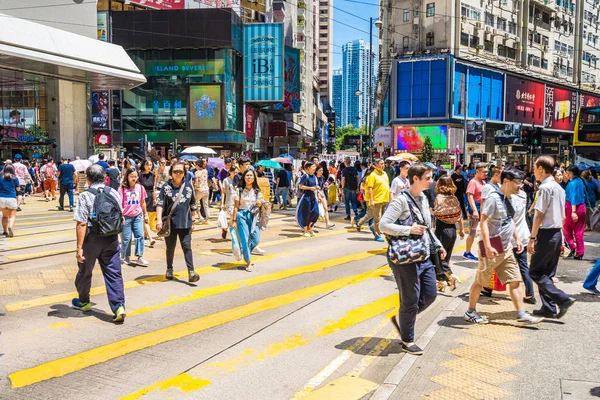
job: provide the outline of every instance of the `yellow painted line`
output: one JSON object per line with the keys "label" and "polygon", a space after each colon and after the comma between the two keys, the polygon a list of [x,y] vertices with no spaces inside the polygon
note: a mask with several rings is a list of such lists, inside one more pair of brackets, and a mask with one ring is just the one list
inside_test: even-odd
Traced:
{"label": "yellow painted line", "polygon": [[256,301],[237,307],[143,334],[115,342],[76,354],[13,373],[9,375],[13,388],[20,388],[72,373],[125,355],[167,342],[185,337],[234,321],[269,310],[274,309],[300,301],[314,296],[387,275],[391,271],[387,266],[353,276],[338,279],[280,295]]}
{"label": "yellow painted line", "polygon": [[[73,298],[78,296],[78,292],[69,292],[56,295],[32,299],[5,305],[6,312],[12,312],[19,311],[35,307],[52,304],[61,303],[69,301]],[[124,282],[124,289],[130,289],[168,281],[163,274],[152,276]],[[241,260],[237,262],[228,263],[218,268],[213,267],[212,265],[196,268],[195,271],[200,275],[218,272],[224,270],[245,266],[247,264]],[[296,250],[268,255],[262,256],[257,260],[261,261],[265,261],[302,251]],[[90,295],[94,296],[107,293],[104,285],[91,288]],[[183,272],[175,272],[174,277],[178,279],[186,279],[188,275],[187,271]]]}
{"label": "yellow painted line", "polygon": [[34,253],[21,254],[12,256],[8,256],[5,258],[9,261],[16,261],[34,258],[53,256],[58,255],[75,252],[77,250],[74,248],[69,248],[71,249],[58,250],[42,252]]}
{"label": "yellow painted line", "polygon": [[72,222],[74,226],[75,222],[72,218],[66,219],[42,220],[30,222],[18,222],[18,218],[15,224],[16,227],[22,226],[37,225],[52,223],[67,223]]}
{"label": "yellow painted line", "polygon": [[375,389],[379,386],[377,383],[364,379],[355,377],[343,376],[329,383],[322,388],[306,396],[305,399],[314,400],[359,400]]}
{"label": "yellow painted line", "polygon": [[[191,369],[186,373],[175,376],[147,387],[121,398],[121,400],[134,400],[142,397],[157,390],[163,391],[175,387],[171,382],[179,382],[181,378],[186,381],[199,382],[210,382],[214,377],[234,372],[243,367],[248,367],[309,344],[320,338],[359,324],[391,309],[397,312],[398,300],[399,295],[395,294],[360,306],[347,312],[341,319],[329,323],[321,328],[316,330],[310,336],[304,336],[299,334],[287,335],[281,341],[270,344],[260,351],[251,348],[245,349],[238,354],[222,361],[218,361]],[[206,385],[194,390],[200,389]]]}
{"label": "yellow painted line", "polygon": [[122,397],[121,400],[133,400],[141,397],[148,393],[156,391],[162,392],[169,389],[178,388],[183,393],[188,393],[192,391],[195,391],[210,384],[210,381],[196,378],[187,373],[183,373],[157,383],[132,394]]}
{"label": "yellow painted line", "polygon": [[[298,232],[298,237],[295,237],[270,241],[260,243],[260,248],[265,247],[296,242],[298,241],[315,239],[348,233],[352,233],[357,231],[354,229],[345,230],[327,231],[318,233],[314,238],[307,238],[301,235],[300,229]],[[215,253],[227,253],[231,252],[231,248],[226,249],[212,249],[208,251],[200,251],[195,253],[197,254],[204,255],[208,256],[215,255]]]}
{"label": "yellow painted line", "polygon": [[172,296],[170,301],[152,306],[130,311],[128,311],[128,316],[132,316],[196,300],[207,297],[274,281],[280,280],[307,273],[317,272],[329,268],[355,261],[362,260],[381,254],[385,254],[385,249],[353,254],[287,270],[280,271],[235,282],[227,283],[222,285],[196,290],[182,296]]}
{"label": "yellow painted line", "polygon": [[41,230],[23,231],[18,232],[24,235],[28,235],[25,237],[18,237],[7,239],[7,243],[22,241],[38,240],[43,238],[32,238],[31,236],[48,233],[51,233],[52,238],[57,235],[75,235],[75,229],[71,232],[57,233],[65,229],[58,229],[54,228],[54,229]]}

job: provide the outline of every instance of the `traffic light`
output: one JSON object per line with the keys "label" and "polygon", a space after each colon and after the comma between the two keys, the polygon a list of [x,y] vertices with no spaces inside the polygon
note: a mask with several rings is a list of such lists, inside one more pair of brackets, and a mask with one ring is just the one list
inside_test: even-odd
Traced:
{"label": "traffic light", "polygon": [[525,146],[527,146],[531,145],[532,139],[532,133],[531,128],[522,128],[521,131],[521,144]]}
{"label": "traffic light", "polygon": [[543,128],[539,127],[537,127],[533,133],[531,142],[532,146],[540,146],[542,142],[542,138]]}
{"label": "traffic light", "polygon": [[175,145],[172,141],[169,145],[169,154],[174,154],[175,152]]}

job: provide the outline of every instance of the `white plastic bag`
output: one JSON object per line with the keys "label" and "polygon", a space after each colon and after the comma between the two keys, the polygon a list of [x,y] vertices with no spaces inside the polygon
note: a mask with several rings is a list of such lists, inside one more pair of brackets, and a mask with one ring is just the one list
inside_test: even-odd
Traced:
{"label": "white plastic bag", "polygon": [[319,202],[318,206],[319,212],[319,216],[320,218],[324,218],[325,216],[325,210],[323,204]]}
{"label": "white plastic bag", "polygon": [[219,213],[217,223],[218,228],[220,228],[224,229],[228,227],[228,218],[227,214],[225,210],[221,210]]}
{"label": "white plastic bag", "polygon": [[242,254],[241,250],[238,236],[237,231],[232,226],[229,230],[232,240],[232,253],[236,261],[240,261],[242,258]]}

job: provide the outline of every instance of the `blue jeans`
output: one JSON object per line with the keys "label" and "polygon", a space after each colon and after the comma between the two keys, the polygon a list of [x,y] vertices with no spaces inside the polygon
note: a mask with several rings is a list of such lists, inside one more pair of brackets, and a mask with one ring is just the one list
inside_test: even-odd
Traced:
{"label": "blue jeans", "polygon": [[238,210],[237,217],[236,216],[237,229],[240,241],[240,245],[244,258],[244,259],[248,264],[251,260],[251,253],[258,245],[260,241],[260,229],[254,223],[254,215],[248,210]]}
{"label": "blue jeans", "polygon": [[534,290],[533,281],[529,274],[529,269],[527,261],[527,252],[526,248],[521,254],[517,253],[516,249],[517,248],[513,249],[513,253],[518,263],[521,274],[525,288],[525,293],[526,297],[534,298]]}
{"label": "blue jeans", "polygon": [[[287,187],[278,187],[276,190],[276,195],[277,201],[285,207],[288,207],[288,203],[287,196],[289,188]],[[281,197],[283,197],[283,203],[281,201]]]}
{"label": "blue jeans", "polygon": [[61,209],[64,208],[64,198],[65,192],[68,196],[69,202],[69,206],[72,207],[74,206],[74,201],[73,188],[74,184],[64,184],[66,185],[61,184],[60,187],[59,205]]}
{"label": "blue jeans", "polygon": [[137,217],[131,217],[125,216],[122,234],[122,259],[129,259],[131,252],[131,237],[133,232],[135,243],[135,255],[139,257],[143,256],[144,248],[144,219],[143,214],[139,214]]}
{"label": "blue jeans", "polygon": [[351,190],[347,188],[344,188],[344,199],[346,215],[349,216],[351,215],[350,210],[350,205],[351,205],[354,212],[355,217],[356,217],[358,213],[357,206],[357,191],[355,190]]}
{"label": "blue jeans", "polygon": [[586,289],[595,289],[599,278],[600,276],[600,259],[599,259],[589,273],[584,282],[583,287]]}

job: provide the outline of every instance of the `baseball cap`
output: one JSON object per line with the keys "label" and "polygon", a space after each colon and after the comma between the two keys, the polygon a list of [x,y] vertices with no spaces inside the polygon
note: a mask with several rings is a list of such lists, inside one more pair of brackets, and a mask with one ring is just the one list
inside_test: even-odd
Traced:
{"label": "baseball cap", "polygon": [[12,160],[8,159],[4,161],[4,164],[11,164],[12,162]]}
{"label": "baseball cap", "polygon": [[22,155],[21,154],[17,154],[14,156],[15,160],[20,160],[22,159]]}

